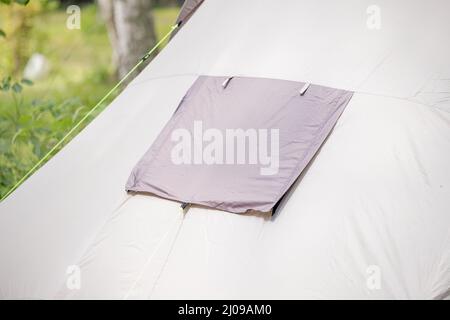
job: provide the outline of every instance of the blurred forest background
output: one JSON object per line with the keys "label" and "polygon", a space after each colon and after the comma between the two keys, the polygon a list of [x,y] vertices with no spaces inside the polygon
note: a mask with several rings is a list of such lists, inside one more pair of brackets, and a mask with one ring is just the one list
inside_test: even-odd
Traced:
{"label": "blurred forest background", "polygon": [[[175,21],[183,1],[175,0],[94,0],[89,1],[61,0],[0,0],[0,197],[6,194],[8,190],[78,122],[153,45],[168,32]],[[95,117],[120,91],[119,89],[91,118]],[[79,28],[72,28],[76,23],[77,8],[72,5],[79,6]]]}

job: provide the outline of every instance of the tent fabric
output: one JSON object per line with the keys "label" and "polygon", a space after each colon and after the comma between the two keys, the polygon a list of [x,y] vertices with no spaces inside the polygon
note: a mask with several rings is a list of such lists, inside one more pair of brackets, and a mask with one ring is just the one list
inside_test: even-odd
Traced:
{"label": "tent fabric", "polygon": [[176,23],[180,27],[173,31],[173,32],[170,37],[171,40],[175,35],[176,35],[179,30],[179,28],[182,28],[188,21],[204,1],[205,0],[185,0],[180,10],[180,12],[177,18]]}
{"label": "tent fabric", "polygon": [[[196,204],[237,213],[252,211],[270,212],[310,161],[332,129],[351,97],[352,92],[297,82],[280,80],[240,77],[210,77],[200,76],[183,98],[175,114],[131,173],[126,187],[126,191],[145,192],[185,203]],[[173,136],[178,133],[184,134],[180,136]]]}
{"label": "tent fabric", "polygon": [[[355,93],[325,144],[284,201],[280,213],[274,216],[249,214],[237,215],[206,208],[192,207],[183,219],[178,203],[145,195],[132,195],[111,214],[76,264],[80,266],[83,281],[81,290],[69,290],[63,282],[57,297],[67,299],[111,298],[116,299],[293,299],[435,299],[447,296],[450,283],[448,192],[449,170],[448,115],[418,104],[396,99]],[[367,285],[373,269],[379,267],[381,286],[370,289]],[[142,113],[144,123],[152,120],[152,113],[143,102]]]}
{"label": "tent fabric", "polygon": [[198,8],[203,2],[205,0],[186,0],[184,2],[176,21],[178,23],[183,22],[181,23],[186,23],[195,12]]}
{"label": "tent fabric", "polygon": [[[179,32],[182,36],[172,43],[173,50],[167,50],[166,54],[159,57],[159,62],[141,73],[138,82],[150,81],[155,78],[186,74],[222,76],[245,76],[300,81],[357,92],[402,98],[414,99],[431,79],[440,76],[444,70],[448,76],[448,66],[450,27],[448,16],[450,4],[447,0],[415,1],[399,0],[395,1],[383,0],[377,1],[375,9],[379,11],[380,29],[370,28],[371,9],[374,3],[368,0],[348,0],[335,2],[323,0],[311,2],[287,0],[283,6],[276,1],[236,1],[209,0],[203,3],[185,26]],[[181,55],[185,63],[173,64]]]}
{"label": "tent fabric", "polygon": [[[206,0],[168,45],[113,103],[64,148],[0,204],[0,298],[74,299],[89,298],[139,299],[258,298],[448,299],[450,284],[450,199],[449,195],[450,131],[448,58],[440,59],[449,49],[450,19],[442,19],[450,10],[448,1],[377,1],[382,17],[381,30],[367,29],[366,10],[373,2],[362,0],[328,1],[285,0],[282,5],[271,0]],[[327,140],[286,196],[277,215],[235,214],[194,206],[183,219],[178,203],[144,195],[127,195],[123,187],[132,169],[171,118],[181,100],[200,74],[216,76],[248,76],[306,82],[355,92]],[[80,267],[81,285],[79,289],[69,289],[70,266]],[[429,53],[404,49],[419,44]],[[380,285],[369,286],[374,275]],[[410,28],[397,29],[409,23],[414,25]]]}

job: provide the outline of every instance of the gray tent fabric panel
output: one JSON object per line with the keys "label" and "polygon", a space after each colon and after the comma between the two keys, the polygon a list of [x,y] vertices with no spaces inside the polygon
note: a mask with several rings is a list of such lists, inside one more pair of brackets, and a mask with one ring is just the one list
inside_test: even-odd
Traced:
{"label": "gray tent fabric panel", "polygon": [[196,204],[236,213],[254,211],[269,212],[297,178],[323,143],[351,98],[353,93],[349,91],[292,81],[245,77],[224,77],[200,76],[185,95],[173,116],[147,152],[134,168],[126,185],[126,191],[144,192],[180,202]]}

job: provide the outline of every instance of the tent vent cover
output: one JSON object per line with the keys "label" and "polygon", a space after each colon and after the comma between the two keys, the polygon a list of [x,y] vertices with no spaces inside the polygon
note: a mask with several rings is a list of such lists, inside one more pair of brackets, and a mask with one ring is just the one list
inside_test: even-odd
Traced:
{"label": "tent vent cover", "polygon": [[237,213],[252,211],[270,212],[304,169],[327,137],[352,96],[352,92],[317,85],[291,81],[245,77],[233,77],[233,86],[228,86],[231,77],[200,76],[185,95],[173,116],[133,170],[126,185],[127,191],[144,192],[185,203],[195,204]]}

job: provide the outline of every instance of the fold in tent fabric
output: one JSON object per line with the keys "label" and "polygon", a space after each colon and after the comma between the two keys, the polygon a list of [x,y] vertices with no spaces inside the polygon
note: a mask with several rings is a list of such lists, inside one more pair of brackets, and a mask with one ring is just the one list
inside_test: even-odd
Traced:
{"label": "fold in tent fabric", "polygon": [[[369,0],[287,0],[281,2],[270,0],[206,0],[182,29],[141,74],[98,117],[19,188],[0,204],[0,298],[74,299],[103,298],[255,299],[259,298],[402,299],[450,299],[450,183],[450,100],[448,44],[450,2],[446,0],[377,0],[382,21],[380,30],[367,29],[367,8],[374,3]],[[327,140],[286,196],[279,215],[269,217],[250,214],[236,214],[194,206],[182,220],[178,203],[155,197],[125,194],[124,185],[132,169],[170,120],[179,103],[200,74],[261,77],[306,82],[355,92]],[[77,290],[67,286],[73,265],[80,269],[81,285]],[[413,26],[399,33],[398,26],[406,20]],[[433,73],[437,61],[446,66]],[[405,41],[418,46],[409,51]],[[415,60],[420,50],[429,52]],[[443,54],[444,60],[436,59],[436,53]]]}
{"label": "fold in tent fabric", "polygon": [[348,91],[291,81],[242,77],[216,77],[200,76],[183,98],[174,115],[153,144],[134,169],[126,185],[128,191],[145,192],[185,203],[196,204],[237,213],[252,211],[267,212],[271,210],[301,173],[327,137],[352,96]]}

